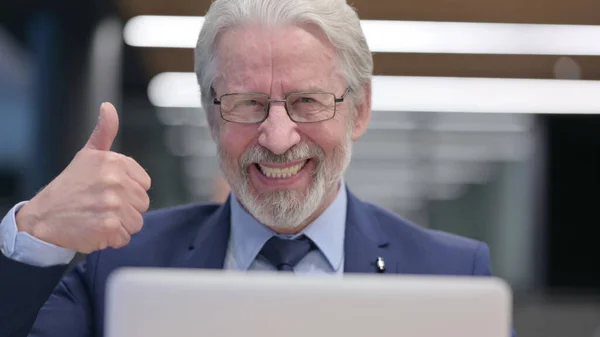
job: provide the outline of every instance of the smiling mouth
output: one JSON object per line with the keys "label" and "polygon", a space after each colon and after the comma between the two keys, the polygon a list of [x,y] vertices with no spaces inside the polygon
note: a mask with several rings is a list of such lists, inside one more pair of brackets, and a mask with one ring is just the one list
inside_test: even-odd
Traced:
{"label": "smiling mouth", "polygon": [[257,163],[255,164],[262,174],[268,178],[277,179],[283,179],[290,178],[298,174],[306,165],[310,159],[307,159],[303,161],[288,167],[275,167]]}

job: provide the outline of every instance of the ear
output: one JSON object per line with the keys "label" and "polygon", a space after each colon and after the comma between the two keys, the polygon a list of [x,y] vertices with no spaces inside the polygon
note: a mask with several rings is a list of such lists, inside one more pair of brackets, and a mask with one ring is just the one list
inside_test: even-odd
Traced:
{"label": "ear", "polygon": [[219,140],[219,133],[217,129],[218,127],[218,126],[213,124],[215,124],[213,121],[212,125],[208,126],[210,127],[211,138],[216,145]]}
{"label": "ear", "polygon": [[218,124],[220,119],[220,118],[217,119],[214,114],[215,113],[214,109],[204,109],[205,117],[205,119],[207,123],[210,130],[210,134],[212,139],[215,143],[218,142],[219,138],[219,131],[218,129],[220,125]]}
{"label": "ear", "polygon": [[370,81],[364,85],[363,84],[362,103],[355,106],[355,114],[353,124],[352,140],[356,141],[366,132],[371,116],[371,100],[372,94],[371,85],[371,81]]}

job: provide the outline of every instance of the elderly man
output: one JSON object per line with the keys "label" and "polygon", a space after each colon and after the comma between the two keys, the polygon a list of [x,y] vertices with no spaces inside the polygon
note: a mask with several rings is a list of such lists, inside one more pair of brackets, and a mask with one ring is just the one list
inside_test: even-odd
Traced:
{"label": "elderly man", "polygon": [[[215,0],[208,13],[196,47],[196,69],[204,107],[218,151],[219,166],[233,192],[224,204],[189,205],[148,212],[150,178],[135,160],[109,150],[118,129],[118,116],[112,104],[102,104],[98,124],[84,148],[80,150],[67,168],[31,200],[16,205],[1,222],[0,336],[102,336],[105,286],[108,275],[118,267],[133,266],[290,271],[298,274],[321,273],[385,273],[463,275],[490,275],[489,250],[485,243],[420,228],[387,211],[357,199],[345,186],[342,178],[351,158],[351,146],[366,131],[371,115],[371,81],[373,61],[355,11],[342,0]],[[85,261],[62,278],[65,268],[76,252],[89,253]],[[375,263],[384,258],[385,269]]]}

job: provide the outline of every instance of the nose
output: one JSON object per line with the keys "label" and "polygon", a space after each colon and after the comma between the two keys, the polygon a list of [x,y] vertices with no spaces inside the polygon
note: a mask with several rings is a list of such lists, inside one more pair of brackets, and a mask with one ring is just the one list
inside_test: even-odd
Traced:
{"label": "nose", "polygon": [[282,154],[292,147],[298,144],[301,138],[297,128],[297,124],[290,119],[285,109],[283,103],[272,103],[270,109],[268,118],[260,124],[258,131],[259,131],[259,136],[258,141],[260,145],[268,149],[275,154]]}

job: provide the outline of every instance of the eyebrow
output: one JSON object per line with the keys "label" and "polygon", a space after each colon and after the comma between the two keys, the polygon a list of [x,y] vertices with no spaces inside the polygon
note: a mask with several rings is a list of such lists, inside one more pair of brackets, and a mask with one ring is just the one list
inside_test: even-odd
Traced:
{"label": "eyebrow", "polygon": [[[327,93],[332,92],[322,88],[322,87],[311,85],[301,89],[289,90],[282,93],[285,96],[295,93],[310,92],[323,92]],[[234,87],[226,87],[226,93],[230,93],[251,94],[261,94],[271,96],[270,93],[263,92],[254,90],[241,90],[241,88],[236,88],[239,90],[235,90]]]}
{"label": "eyebrow", "polygon": [[289,91],[284,92],[285,95],[289,95],[289,94],[301,92],[330,92],[328,91],[323,89],[323,88],[315,86],[309,86],[302,89],[300,89]]}

